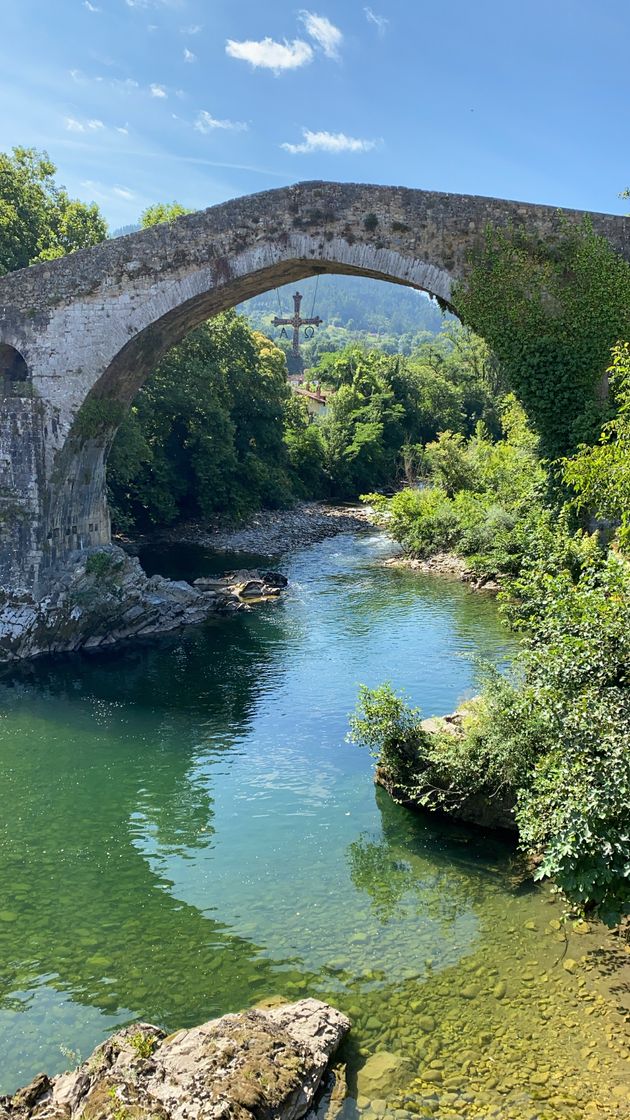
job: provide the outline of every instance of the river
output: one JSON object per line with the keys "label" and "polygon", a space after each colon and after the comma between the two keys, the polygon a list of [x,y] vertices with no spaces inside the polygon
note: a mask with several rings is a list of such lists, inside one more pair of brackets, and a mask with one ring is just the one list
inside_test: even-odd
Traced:
{"label": "river", "polygon": [[[351,1085],[366,1057],[385,1050],[404,1062],[371,1105],[362,1093],[360,1107],[368,1118],[396,1108],[396,1116],[537,1118],[629,1116],[622,1020],[586,953],[606,943],[599,932],[566,936],[561,907],[550,892],[521,881],[509,843],[410,813],[372,785],[370,757],[344,740],[359,683],[393,682],[429,715],[448,712],[477,685],[474,656],[505,664],[513,647],[492,602],[456,582],[380,566],[390,546],[381,535],[348,533],[292,553],[282,563],[291,585],[283,599],[181,635],[96,655],[43,660],[3,674],[0,749],[0,1093],[11,1091],[42,1069],[54,1073],[83,1056],[120,1024],[143,1018],[175,1030],[276,994],[324,997],[350,1013],[355,1026],[346,1049]],[[228,564],[199,549],[174,547],[144,560],[166,574],[194,578]]]}

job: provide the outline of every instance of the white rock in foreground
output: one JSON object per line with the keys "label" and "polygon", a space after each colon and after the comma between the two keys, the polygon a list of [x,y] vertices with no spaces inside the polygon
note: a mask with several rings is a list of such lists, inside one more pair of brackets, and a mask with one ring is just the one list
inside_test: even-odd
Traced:
{"label": "white rock in foreground", "polygon": [[295,1003],[229,1015],[167,1037],[163,1031],[146,1023],[125,1028],[104,1042],[79,1069],[51,1079],[41,1073],[31,1084],[10,1097],[0,1098],[0,1120],[148,1120],[250,1120],[251,1115],[272,1117],[276,1120],[299,1120],[308,1112],[332,1056],[350,1027],[350,1020],[333,1008],[312,998]]}

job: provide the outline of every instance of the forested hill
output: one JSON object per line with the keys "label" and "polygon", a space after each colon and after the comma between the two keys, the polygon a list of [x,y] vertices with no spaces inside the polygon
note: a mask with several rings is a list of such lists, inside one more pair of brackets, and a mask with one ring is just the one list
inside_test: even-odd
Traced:
{"label": "forested hill", "polygon": [[322,275],[319,279],[311,278],[267,292],[242,304],[237,310],[245,314],[253,327],[269,335],[282,346],[279,328],[271,327],[271,320],[277,315],[287,317],[293,313],[293,293],[298,290],[303,294],[302,316],[320,315],[325,324],[316,331],[314,359],[318,351],[334,349],[360,336],[365,341],[390,352],[411,353],[418,335],[437,334],[445,320],[436,302],[421,292],[398,285],[352,276]]}

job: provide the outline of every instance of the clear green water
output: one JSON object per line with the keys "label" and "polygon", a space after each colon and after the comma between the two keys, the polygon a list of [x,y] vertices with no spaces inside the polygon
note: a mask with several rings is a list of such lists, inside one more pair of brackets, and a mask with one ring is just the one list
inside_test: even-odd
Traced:
{"label": "clear green water", "polygon": [[[559,930],[560,911],[547,894],[519,883],[507,844],[408,813],[373,787],[368,756],[343,742],[358,683],[391,679],[430,715],[447,712],[476,687],[471,653],[503,661],[511,648],[492,601],[453,583],[376,566],[386,542],[370,535],[342,536],[296,553],[283,564],[292,584],[285,599],[175,638],[99,656],[61,658],[16,669],[1,679],[0,786],[0,1093],[10,1091],[42,1069],[52,1073],[68,1065],[67,1049],[83,1056],[118,1025],[140,1017],[175,1029],[277,994],[328,998],[351,1013],[355,1026],[346,1050],[352,1089],[365,1058],[384,1050],[404,1061],[398,1072],[359,1099],[367,1117],[395,1108],[398,1115],[524,1118],[626,1115],[623,1022],[593,973],[587,951],[596,939]],[[152,562],[167,574],[195,576],[218,565],[199,550],[175,549]]]}

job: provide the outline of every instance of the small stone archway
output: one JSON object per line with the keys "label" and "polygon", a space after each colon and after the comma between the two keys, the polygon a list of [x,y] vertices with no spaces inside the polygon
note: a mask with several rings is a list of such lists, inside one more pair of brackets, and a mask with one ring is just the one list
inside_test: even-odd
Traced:
{"label": "small stone archway", "polygon": [[32,395],[32,383],[28,366],[24,357],[16,348],[4,343],[0,343],[0,400],[13,397],[27,397]]}

